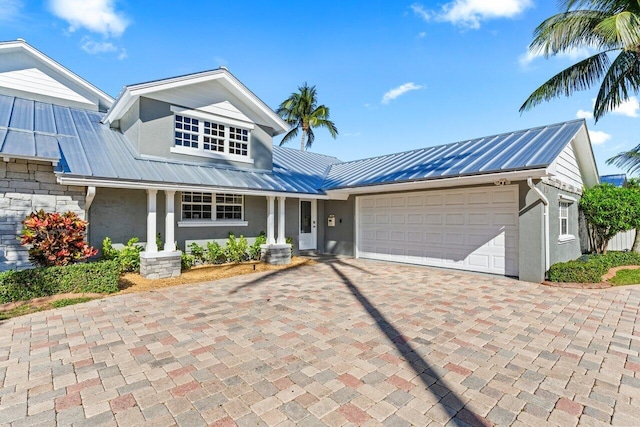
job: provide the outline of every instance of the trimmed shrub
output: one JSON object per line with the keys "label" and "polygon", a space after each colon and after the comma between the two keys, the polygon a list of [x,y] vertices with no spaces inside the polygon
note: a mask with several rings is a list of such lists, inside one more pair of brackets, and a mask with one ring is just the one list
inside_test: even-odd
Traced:
{"label": "trimmed shrub", "polygon": [[78,217],[76,213],[70,211],[63,214],[57,212],[49,213],[42,210],[32,213],[22,221],[23,227],[20,239],[21,245],[31,245],[28,251],[30,261],[37,266],[62,266],[77,263],[97,254],[97,250],[92,247],[85,241],[87,222]]}
{"label": "trimmed shrub", "polygon": [[48,267],[39,267],[34,269],[4,272],[0,274],[0,303],[4,303],[30,299],[64,293],[113,293],[118,291],[118,280],[122,271],[120,264],[116,260],[62,266]]}
{"label": "trimmed shrub", "polygon": [[611,251],[604,254],[587,255],[579,259],[552,265],[549,271],[549,277],[552,282],[596,283],[601,282],[601,278],[610,268],[629,265],[640,265],[640,253],[628,252]]}

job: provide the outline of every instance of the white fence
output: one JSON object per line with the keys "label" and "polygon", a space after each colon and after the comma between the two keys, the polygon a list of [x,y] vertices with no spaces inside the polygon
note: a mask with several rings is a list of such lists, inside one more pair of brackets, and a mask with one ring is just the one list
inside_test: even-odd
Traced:
{"label": "white fence", "polygon": [[618,251],[629,250],[632,248],[636,232],[636,230],[630,230],[628,231],[619,233],[610,240],[608,244],[607,250],[613,250]]}

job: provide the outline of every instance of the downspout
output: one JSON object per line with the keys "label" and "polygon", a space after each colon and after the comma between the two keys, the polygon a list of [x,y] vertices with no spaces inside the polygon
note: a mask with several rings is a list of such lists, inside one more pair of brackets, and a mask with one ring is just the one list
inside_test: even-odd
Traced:
{"label": "downspout", "polygon": [[[85,213],[85,221],[88,221],[88,218],[89,210],[94,199],[96,194],[96,187],[94,186],[90,186],[88,187],[87,188],[87,192],[85,201],[85,205],[84,209]],[[88,241],[89,238],[89,226],[87,226],[86,233],[86,237]]]}
{"label": "downspout", "polygon": [[530,189],[532,189],[537,195],[539,199],[544,205],[544,236],[545,256],[544,273],[546,278],[546,273],[550,266],[550,255],[549,232],[549,201],[543,193],[534,185],[531,177],[527,178],[527,183]]}

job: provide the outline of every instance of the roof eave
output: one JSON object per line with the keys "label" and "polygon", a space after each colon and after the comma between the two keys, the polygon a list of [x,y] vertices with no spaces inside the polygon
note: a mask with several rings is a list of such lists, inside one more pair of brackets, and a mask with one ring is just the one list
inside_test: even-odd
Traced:
{"label": "roof eave", "polygon": [[344,194],[356,194],[379,193],[448,187],[488,184],[504,185],[504,179],[511,182],[525,180],[530,177],[535,179],[550,175],[546,165],[523,170],[499,171],[486,173],[422,179],[382,184],[375,184],[325,189],[326,194],[332,198],[340,196],[344,197]]}
{"label": "roof eave", "polygon": [[122,114],[128,110],[138,97],[152,93],[177,87],[196,84],[214,80],[223,79],[239,92],[255,106],[270,123],[270,125],[275,131],[275,135],[283,133],[289,130],[290,126],[259,98],[226,69],[219,69],[210,71],[148,82],[126,86],[114,103],[112,108],[107,113],[103,119],[103,123],[111,123],[120,118]]}
{"label": "roof eave", "polygon": [[17,41],[0,42],[0,50],[5,49],[10,49],[21,48],[44,63],[87,89],[96,95],[102,101],[106,104],[111,106],[114,102],[114,99],[106,93],[101,90],[97,87],[65,67],[45,54],[41,52],[23,40],[15,40]]}

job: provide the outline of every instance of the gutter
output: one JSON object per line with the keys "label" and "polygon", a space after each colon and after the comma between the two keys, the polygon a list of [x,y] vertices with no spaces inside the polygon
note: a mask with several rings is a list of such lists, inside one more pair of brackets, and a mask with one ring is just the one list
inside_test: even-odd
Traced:
{"label": "gutter", "polygon": [[532,189],[537,195],[539,199],[544,205],[544,210],[543,214],[544,220],[544,236],[545,256],[544,273],[546,278],[547,269],[548,270],[550,266],[550,253],[549,230],[549,201],[543,193],[534,185],[531,177],[527,178],[527,183],[530,189]]}

